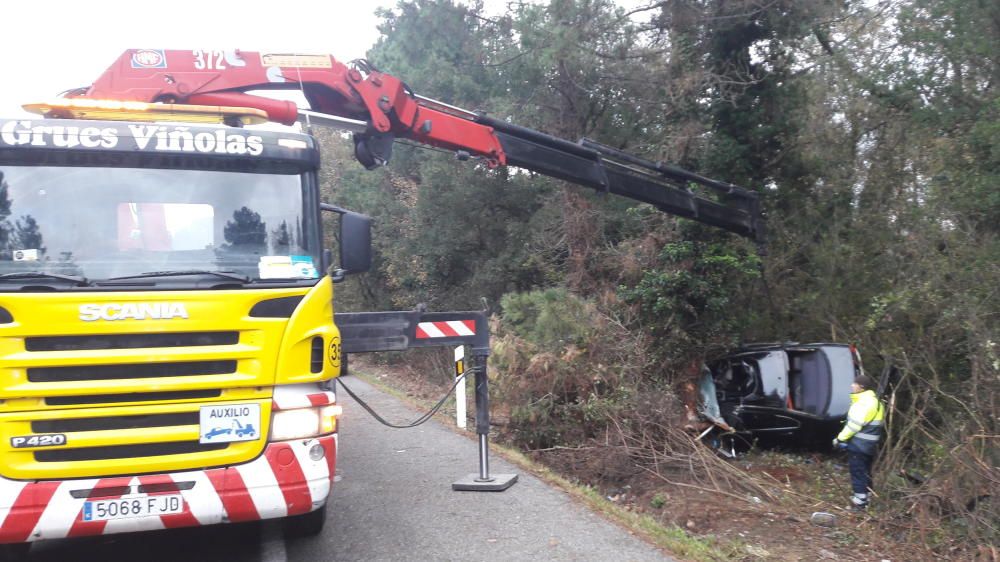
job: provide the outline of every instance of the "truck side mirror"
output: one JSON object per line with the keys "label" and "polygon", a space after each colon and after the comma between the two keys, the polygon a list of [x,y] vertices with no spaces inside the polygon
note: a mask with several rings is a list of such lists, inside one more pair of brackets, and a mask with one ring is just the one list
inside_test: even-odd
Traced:
{"label": "truck side mirror", "polygon": [[371,233],[372,219],[365,215],[327,204],[321,204],[321,210],[333,212],[341,214],[339,242],[340,268],[332,275],[335,282],[342,280],[347,274],[362,273],[370,270],[372,258],[371,241]]}

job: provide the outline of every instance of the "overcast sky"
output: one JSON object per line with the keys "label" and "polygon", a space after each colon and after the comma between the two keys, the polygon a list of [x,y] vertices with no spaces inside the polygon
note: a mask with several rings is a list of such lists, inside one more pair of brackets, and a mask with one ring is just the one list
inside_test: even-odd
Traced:
{"label": "overcast sky", "polygon": [[0,118],[33,116],[21,110],[21,104],[51,100],[67,89],[90,85],[127,48],[182,49],[240,49],[251,51],[327,53],[344,62],[362,56],[378,37],[374,12],[378,6],[395,6],[395,0],[242,0],[160,0],[153,2],[114,0],[0,0]]}
{"label": "overcast sky", "polygon": [[[342,62],[362,57],[378,38],[376,8],[396,6],[395,0],[106,0],[0,0],[0,118],[34,117],[20,108],[22,104],[50,101],[66,90],[90,85],[128,48],[167,49],[238,49],[263,52],[330,54]],[[507,0],[486,0],[486,13],[499,13],[506,8]],[[631,7],[652,2],[648,0],[616,0],[619,5]]]}

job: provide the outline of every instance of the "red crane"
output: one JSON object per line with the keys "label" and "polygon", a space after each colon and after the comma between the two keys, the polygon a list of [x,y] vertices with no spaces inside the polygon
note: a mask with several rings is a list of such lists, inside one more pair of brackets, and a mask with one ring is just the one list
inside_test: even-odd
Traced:
{"label": "red crane", "polygon": [[[400,78],[381,72],[362,59],[347,65],[328,55],[270,54],[242,51],[128,49],[89,87],[71,91],[66,95],[72,98],[241,107],[263,110],[271,121],[288,125],[305,118],[354,131],[356,158],[369,170],[389,161],[393,140],[402,138],[456,152],[460,158],[479,156],[492,166],[511,165],[653,205],[665,212],[715,226],[756,241],[763,248],[765,229],[757,193],[732,184],[712,179],[663,163],[653,162],[587,139],[575,143],[415,94]],[[293,102],[276,100],[247,93],[256,90],[300,90],[312,109],[301,110]],[[691,192],[691,183],[703,186],[716,194],[712,199]]]}

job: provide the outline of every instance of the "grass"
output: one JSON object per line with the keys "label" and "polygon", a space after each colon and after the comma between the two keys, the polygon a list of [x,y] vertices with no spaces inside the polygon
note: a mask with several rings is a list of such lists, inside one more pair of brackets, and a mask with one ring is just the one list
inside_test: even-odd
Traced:
{"label": "grass", "polygon": [[[556,486],[594,511],[673,555],[697,562],[714,562],[743,559],[747,552],[746,546],[736,541],[722,541],[692,536],[677,526],[665,526],[649,515],[632,512],[608,501],[594,488],[568,480],[550,468],[536,462],[517,450],[494,442],[491,446],[491,450],[513,464],[551,485]],[[355,369],[351,373],[382,391],[418,408],[428,409],[431,405],[422,400],[418,400],[378,378]],[[436,417],[451,428],[453,419],[439,412]],[[464,435],[471,434],[455,429]]]}
{"label": "grass", "polygon": [[605,500],[598,491],[590,487],[573,486],[580,494],[580,498],[593,510],[601,513],[606,517],[621,524],[630,530],[645,537],[656,545],[676,555],[698,561],[726,561],[740,558],[744,550],[740,544],[730,541],[723,544],[716,540],[692,536],[678,526],[665,526],[651,516],[628,511]]}
{"label": "grass", "polygon": [[651,499],[650,503],[651,507],[655,509],[659,509],[663,508],[666,503],[665,497],[662,494],[658,493]]}

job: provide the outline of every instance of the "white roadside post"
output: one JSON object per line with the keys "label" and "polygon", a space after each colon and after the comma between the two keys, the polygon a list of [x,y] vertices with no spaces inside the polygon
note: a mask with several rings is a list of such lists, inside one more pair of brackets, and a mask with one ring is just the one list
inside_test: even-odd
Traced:
{"label": "white roadside post", "polygon": [[[456,399],[456,418],[457,426],[462,429],[466,429],[467,425],[466,398],[466,385],[464,379],[455,387]],[[456,381],[465,373],[464,355],[464,346],[460,345],[455,348],[454,352]]]}

